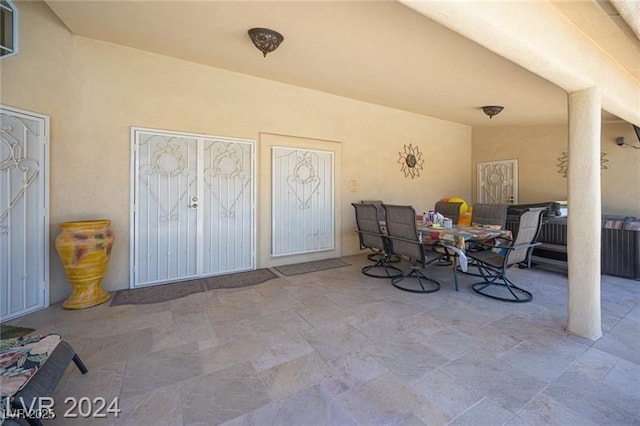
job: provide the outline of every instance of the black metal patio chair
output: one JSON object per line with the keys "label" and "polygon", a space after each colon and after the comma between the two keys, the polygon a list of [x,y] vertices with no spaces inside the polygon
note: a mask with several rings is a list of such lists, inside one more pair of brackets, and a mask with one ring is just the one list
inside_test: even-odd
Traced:
{"label": "black metal patio chair", "polygon": [[361,269],[363,274],[377,278],[392,278],[402,275],[402,270],[390,264],[392,254],[388,237],[382,232],[377,210],[374,204],[352,203],[355,210],[358,235],[361,249],[369,249],[375,252],[375,258],[367,257],[376,263],[366,266]]}
{"label": "black metal patio chair", "polygon": [[[386,220],[385,213],[382,200],[361,200],[361,204],[371,204],[375,206],[383,234],[386,234]],[[384,255],[384,253],[374,250],[374,253],[368,255],[367,258],[373,261],[377,261],[380,256]],[[392,255],[386,261],[394,263],[401,261],[397,256]]]}
{"label": "black metal patio chair", "polygon": [[478,225],[491,225],[498,226],[502,229],[505,229],[506,225],[508,204],[499,204],[477,203],[472,205],[472,211],[471,224],[475,226]]}
{"label": "black metal patio chair", "polygon": [[507,271],[514,265],[525,261],[533,247],[540,244],[535,242],[539,232],[542,212],[546,209],[532,209],[522,212],[519,219],[519,230],[516,238],[505,245],[478,243],[489,250],[468,253],[468,257],[473,261],[484,281],[472,284],[472,289],[477,293],[498,300],[521,303],[530,301],[534,298],[530,292],[515,285],[507,276]]}
{"label": "black metal patio chair", "polygon": [[[473,204],[472,211],[471,224],[474,226],[496,226],[502,229],[506,228],[508,204],[499,204],[478,203]],[[472,241],[466,248],[467,251],[481,251],[487,249]],[[482,276],[477,272],[457,270],[460,272],[474,276]],[[475,271],[476,263],[471,259],[468,266]]]}
{"label": "black metal patio chair", "polygon": [[456,226],[459,222],[460,214],[460,207],[462,206],[462,202],[451,202],[437,201],[434,208],[435,212],[439,213],[448,218],[452,220],[452,224]]}
{"label": "black metal patio chair", "polygon": [[440,290],[440,283],[429,277],[423,272],[425,268],[436,262],[445,255],[434,250],[427,250],[418,235],[416,221],[416,214],[413,206],[383,205],[386,214],[388,234],[392,252],[397,255],[407,258],[411,263],[411,269],[400,276],[393,278],[391,282],[394,287],[406,291],[417,293],[431,293]]}

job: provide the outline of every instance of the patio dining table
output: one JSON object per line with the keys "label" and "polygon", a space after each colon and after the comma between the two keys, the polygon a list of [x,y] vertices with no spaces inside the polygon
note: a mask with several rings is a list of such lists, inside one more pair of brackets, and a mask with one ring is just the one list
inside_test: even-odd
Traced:
{"label": "patio dining table", "polygon": [[437,242],[441,242],[446,249],[453,251],[453,269],[456,291],[458,291],[457,262],[461,265],[461,270],[466,271],[467,267],[467,259],[466,255],[467,243],[472,242],[486,242],[498,238],[509,240],[513,239],[511,231],[493,226],[481,226],[455,225],[450,228],[428,226],[423,224],[418,224],[417,228],[422,236],[422,240],[425,245],[431,245]]}
{"label": "patio dining table", "polygon": [[497,238],[512,240],[512,234],[509,230],[497,228],[493,226],[483,226],[455,225],[450,228],[436,227],[419,224],[417,228],[422,234],[423,241],[427,242],[429,240],[435,241],[436,240],[445,241],[464,251],[466,247],[466,243],[473,241],[479,242],[486,241]]}

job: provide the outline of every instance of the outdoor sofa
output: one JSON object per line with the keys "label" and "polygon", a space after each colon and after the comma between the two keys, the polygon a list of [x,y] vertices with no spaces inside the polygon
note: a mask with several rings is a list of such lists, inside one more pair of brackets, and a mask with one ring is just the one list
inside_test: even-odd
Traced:
{"label": "outdoor sofa", "polygon": [[[640,279],[640,218],[629,216],[621,216],[603,215],[601,230],[601,273],[603,274],[635,279]],[[521,210],[530,207],[548,207],[548,211],[544,216],[537,241],[542,244],[533,250],[531,260],[532,265],[541,264],[554,265],[566,268],[567,256],[567,216],[561,216],[560,204],[556,202],[544,202],[546,203],[523,204],[510,206],[508,212],[507,227],[517,233],[517,224],[514,219]]]}

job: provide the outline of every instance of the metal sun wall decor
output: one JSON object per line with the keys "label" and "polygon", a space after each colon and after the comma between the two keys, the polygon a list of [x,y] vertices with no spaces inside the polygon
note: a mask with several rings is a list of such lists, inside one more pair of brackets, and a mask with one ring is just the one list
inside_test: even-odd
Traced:
{"label": "metal sun wall decor", "polygon": [[[558,162],[557,166],[558,168],[558,173],[562,175],[562,176],[566,178],[568,174],[568,153],[563,151],[561,156],[557,158]],[[601,152],[600,156],[600,160],[601,170],[605,170],[609,168],[605,164],[610,161],[606,157],[608,153]]]}
{"label": "metal sun wall decor", "polygon": [[404,173],[405,177],[411,177],[412,179],[420,176],[420,171],[423,170],[423,165],[425,161],[421,158],[422,154],[417,146],[413,147],[411,143],[408,145],[404,145],[404,150],[399,152],[398,162],[401,166],[400,170]]}

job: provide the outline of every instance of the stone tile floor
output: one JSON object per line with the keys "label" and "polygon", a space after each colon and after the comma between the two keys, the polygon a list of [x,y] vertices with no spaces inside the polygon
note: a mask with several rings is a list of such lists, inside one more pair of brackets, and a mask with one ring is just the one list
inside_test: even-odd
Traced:
{"label": "stone tile floor", "polygon": [[[533,303],[509,304],[478,296],[469,288],[475,277],[461,276],[461,291],[454,292],[450,267],[429,267],[428,273],[443,283],[441,291],[430,294],[412,294],[393,288],[387,280],[364,277],[359,269],[368,262],[364,254],[347,258],[353,266],[277,279],[250,288],[211,291],[160,304],[111,307],[104,305],[81,311],[64,311],[59,304],[17,320],[17,324],[60,334],[74,346],[91,371],[84,377],[70,366],[55,393],[57,419],[44,424],[186,425],[465,425],[534,425],[538,424],[615,425],[640,424],[640,281],[602,276],[602,318],[604,337],[594,342],[566,334],[566,275],[537,268],[510,271],[511,278],[534,294]],[[118,418],[62,419],[67,396],[113,399],[118,396],[122,412]]]}

